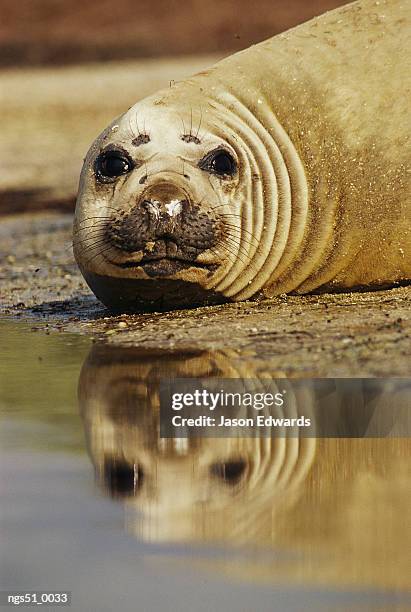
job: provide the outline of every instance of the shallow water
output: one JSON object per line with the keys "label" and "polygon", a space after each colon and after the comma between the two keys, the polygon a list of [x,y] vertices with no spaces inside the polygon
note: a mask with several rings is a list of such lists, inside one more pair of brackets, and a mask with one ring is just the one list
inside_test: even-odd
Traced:
{"label": "shallow water", "polygon": [[[161,377],[258,376],[258,365],[245,360],[240,372],[237,354],[235,368],[228,355],[199,351],[182,354],[93,346],[84,336],[33,331],[28,323],[0,322],[1,492],[1,590],[71,590],[73,611],[90,610],[261,610],[402,610],[410,606],[409,587],[409,440],[383,431],[382,437],[287,440],[207,438],[183,443],[158,439],[158,382]],[[244,466],[233,472],[233,459]]]}

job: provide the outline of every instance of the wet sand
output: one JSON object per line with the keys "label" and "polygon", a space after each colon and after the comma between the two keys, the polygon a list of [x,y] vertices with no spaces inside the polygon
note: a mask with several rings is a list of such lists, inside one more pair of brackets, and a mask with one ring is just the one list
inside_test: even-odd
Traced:
{"label": "wet sand", "polygon": [[0,230],[1,284],[0,311],[3,315],[31,321],[34,327],[78,332],[111,343],[155,349],[186,350],[192,348],[203,350],[228,350],[240,361],[259,360],[272,375],[302,377],[329,377],[408,376],[411,353],[411,334],[410,311],[411,286],[376,292],[298,296],[284,296],[258,303],[252,301],[163,313],[112,316],[93,296],[83,280],[74,261],[71,249],[71,214],[38,213],[3,217]]}

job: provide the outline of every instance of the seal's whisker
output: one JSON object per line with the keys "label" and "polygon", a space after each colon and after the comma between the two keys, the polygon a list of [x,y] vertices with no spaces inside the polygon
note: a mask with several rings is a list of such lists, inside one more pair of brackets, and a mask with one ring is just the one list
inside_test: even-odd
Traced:
{"label": "seal's whisker", "polygon": [[80,245],[84,242],[91,239],[86,239],[83,241],[70,241],[67,245],[64,250],[67,251],[72,251],[74,247]]}
{"label": "seal's whisker", "polygon": [[224,228],[228,231],[229,235],[232,235],[239,238],[242,238],[251,242],[251,240],[255,242],[255,244],[259,244],[258,243],[257,237],[252,234],[251,232],[240,227],[234,226],[229,224],[225,224]]}
{"label": "seal's whisker", "polygon": [[[119,212],[117,208],[111,206],[106,204],[104,207],[104,209],[112,210],[117,213]],[[98,218],[107,216],[102,214],[103,215],[96,215],[97,217]],[[106,212],[107,211],[103,210],[102,212]],[[95,217],[91,217],[89,218],[93,218]]]}
{"label": "seal's whisker", "polygon": [[79,228],[78,228],[71,234],[74,236],[81,232],[85,231],[86,230],[94,230],[103,231],[106,225],[105,223],[103,224],[94,224],[87,226],[83,226]]}
{"label": "seal's whisker", "polygon": [[[229,237],[233,240],[240,242],[238,243],[244,242],[249,245],[254,244],[251,242],[251,238],[254,239],[256,238],[253,235],[249,236],[243,236],[241,232],[241,228],[240,227],[240,233],[235,234],[233,233],[233,229],[228,228],[230,227],[225,226],[223,230],[223,236]],[[238,231],[239,229],[235,227],[234,229]]]}
{"label": "seal's whisker", "polygon": [[[230,235],[225,234],[223,237],[225,241],[226,241],[233,247],[234,247],[247,258],[251,260],[252,256],[245,248],[244,245],[241,244],[238,238]],[[255,246],[248,242],[246,242],[247,246]]]}
{"label": "seal's whisker", "polygon": [[244,233],[249,235],[249,239],[251,239],[251,238],[257,242],[255,243],[259,245],[257,237],[251,232],[250,231],[243,228],[242,227],[227,223],[223,223],[225,228],[230,228],[229,231],[233,231],[233,230],[237,231],[241,234],[240,235]]}
{"label": "seal's whisker", "polygon": [[75,244],[86,243],[86,242],[103,238],[104,234],[103,232],[99,232],[99,233],[96,232],[92,234],[94,235],[88,235],[82,238],[81,237],[75,238],[77,237],[73,237],[72,243]]}
{"label": "seal's whisker", "polygon": [[87,237],[80,240],[78,239],[73,240],[72,243],[73,247],[75,245],[85,244],[90,241],[100,239],[100,237],[103,241],[103,238],[102,234],[94,234],[93,236]]}
{"label": "seal's whisker", "polygon": [[[72,240],[65,250],[71,250],[75,247],[84,244],[86,244],[84,251],[85,252],[97,244],[102,244],[106,242],[106,240],[101,238],[101,234],[94,234],[96,235],[86,237],[80,240],[76,239]],[[94,241],[89,245],[87,247],[87,242]]]}
{"label": "seal's whisker", "polygon": [[90,245],[85,247],[84,249],[84,253],[86,253],[90,251],[92,251],[96,248],[104,244],[107,244],[105,240],[97,240]]}
{"label": "seal's whisker", "polygon": [[148,132],[147,134],[146,125],[146,117],[144,117],[143,126],[143,135],[145,135],[149,136]]}
{"label": "seal's whisker", "polygon": [[97,220],[87,219],[87,222],[90,222],[89,225],[79,224],[75,225],[75,231],[80,231],[83,229],[91,228],[96,227],[104,227],[109,219],[108,217],[107,219]]}
{"label": "seal's whisker", "polygon": [[102,232],[104,231],[104,226],[97,227],[93,225],[94,226],[87,226],[78,229],[72,233],[72,238],[75,238],[78,234],[82,234],[84,232],[82,231],[87,232],[88,235],[91,232],[97,231]]}
{"label": "seal's whisker", "polygon": [[243,252],[248,254],[250,249],[253,248],[255,252],[258,248],[258,243],[252,242],[244,238],[240,238],[240,236],[235,236],[231,234],[224,234],[225,239],[231,242],[231,244],[238,245],[239,250],[241,249]]}
{"label": "seal's whisker", "polygon": [[91,229],[96,228],[96,229],[104,227],[107,225],[107,221],[105,218],[103,222],[98,221],[92,222],[88,225],[81,225],[77,227],[75,227],[74,232],[81,232],[86,229]]}
{"label": "seal's whisker", "polygon": [[110,209],[108,210],[114,210],[112,211],[119,213],[118,208],[111,206],[107,204],[106,205],[105,203],[104,208]]}
{"label": "seal's whisker", "polygon": [[215,186],[213,184],[211,180],[211,175],[207,175],[207,179],[214,193],[217,195],[216,192]]}
{"label": "seal's whisker", "polygon": [[74,231],[75,233],[80,232],[86,229],[92,230],[93,229],[97,229],[101,230],[108,226],[107,220],[102,221],[104,222],[93,222],[88,225],[83,225],[79,227],[76,227]]}
{"label": "seal's whisker", "polygon": [[91,247],[84,250],[85,254],[89,253],[93,253],[97,249],[102,250],[100,249],[104,246],[100,243],[98,244],[97,244],[93,247]]}
{"label": "seal's whisker", "polygon": [[92,235],[88,235],[82,238],[81,237],[72,239],[77,245],[77,243],[90,241],[99,239],[104,237],[105,240],[104,233],[101,232],[97,233],[97,232]]}
{"label": "seal's whisker", "polygon": [[231,237],[225,236],[224,237],[224,238],[228,243],[229,244],[236,249],[238,253],[240,253],[249,259],[251,259],[251,256],[240,243]]}
{"label": "seal's whisker", "polygon": [[[229,206],[225,203],[220,203],[222,204],[219,204],[213,207],[209,207],[212,209],[210,210],[215,210],[222,207],[227,206],[225,207]],[[218,214],[222,214],[224,213],[220,213]]]}
{"label": "seal's whisker", "polygon": [[74,231],[73,230],[73,235],[74,235],[85,230],[93,230],[95,229],[101,231],[106,227],[106,223],[96,223],[87,226],[83,226],[78,228]]}
{"label": "seal's whisker", "polygon": [[[218,217],[219,218],[223,220],[221,221],[225,224],[231,223],[231,224],[236,226],[237,227],[242,227],[243,222],[243,218],[239,215],[223,215],[219,214]],[[239,222],[236,221],[238,220]]]}
{"label": "seal's whisker", "polygon": [[141,134],[138,124],[138,120],[137,111],[135,114],[135,122],[137,130],[137,133],[140,138],[142,134]]}
{"label": "seal's whisker", "polygon": [[[217,248],[215,248],[209,247],[208,251],[209,249],[217,258],[221,257],[221,252],[220,254]],[[226,254],[227,259],[233,264],[235,263],[235,259],[232,259]]]}
{"label": "seal's whisker", "polygon": [[71,248],[77,248],[81,245],[82,251],[86,252],[91,249],[98,245],[106,243],[107,245],[107,241],[100,239],[95,239],[93,242],[89,243],[83,241],[75,242],[71,243]]}
{"label": "seal's whisker", "polygon": [[251,258],[251,255],[248,248],[246,247],[252,247],[256,250],[258,247],[258,245],[249,242],[243,241],[240,242],[237,237],[234,237],[229,235],[225,235],[224,238],[227,242],[236,248],[238,248],[238,251],[242,253],[247,257]]}
{"label": "seal's whisker", "polygon": [[215,210],[223,206],[226,206],[226,204],[224,203],[220,204],[219,204],[215,206],[210,206],[211,211],[212,210]]}
{"label": "seal's whisker", "polygon": [[131,123],[131,114],[128,118],[128,124],[130,137],[133,139],[134,137],[134,132]]}
{"label": "seal's whisker", "polygon": [[250,257],[249,256],[248,261],[245,261],[238,256],[238,254],[236,254],[237,259],[238,259],[243,263],[245,267],[248,267],[252,269],[250,270],[256,270],[258,273],[258,268],[256,262]]}
{"label": "seal's whisker", "polygon": [[85,264],[87,265],[97,257],[104,254],[104,253],[109,251],[112,248],[111,245],[110,246],[104,249],[102,249],[97,253],[90,258],[86,260]]}
{"label": "seal's whisker", "polygon": [[226,252],[226,254],[232,255],[233,259],[232,260],[229,256],[228,258],[233,264],[234,265],[237,259],[238,260],[245,266],[247,265],[247,264],[246,260],[245,262],[241,257],[239,257],[237,253],[235,254],[230,250],[226,248],[222,248],[224,249],[222,250]]}
{"label": "seal's whisker", "polygon": [[186,133],[185,125],[183,117],[178,113],[178,116],[182,124],[183,135],[187,134]]}
{"label": "seal's whisker", "polygon": [[237,257],[245,266],[248,265],[248,262],[243,260],[239,255],[238,252],[235,252],[228,247],[228,245],[221,243],[217,243],[217,248],[221,247],[224,250],[235,258]]}
{"label": "seal's whisker", "polygon": [[200,119],[199,123],[195,136],[196,139],[201,141],[200,137],[199,139],[199,134],[202,122],[203,115],[202,108],[201,106],[200,109]]}
{"label": "seal's whisker", "polygon": [[237,218],[242,219],[242,216],[240,214],[232,213],[221,213],[221,212],[217,214],[222,217],[233,217]]}
{"label": "seal's whisker", "polygon": [[109,219],[112,217],[110,216],[92,216],[90,217],[86,217],[77,223],[79,224],[83,223],[85,221],[95,219]]}
{"label": "seal's whisker", "polygon": [[240,236],[236,235],[238,236],[233,235],[228,232],[223,232],[223,236],[226,240],[230,240],[232,244],[233,244],[239,247],[239,248],[243,248],[242,246],[242,242],[244,242],[248,245],[252,244],[244,239],[243,241],[242,241]]}
{"label": "seal's whisker", "polygon": [[[224,226],[232,228],[248,234],[257,240],[257,236],[250,231],[245,228],[241,227],[243,226],[239,224],[237,225],[223,220],[223,222]],[[240,219],[242,222],[242,217],[239,215],[222,215],[220,214],[219,216],[229,217],[232,216],[232,217]]]}
{"label": "seal's whisker", "polygon": [[[76,225],[76,229],[82,229],[85,227],[89,227],[102,226],[106,225],[109,220],[113,218],[110,217],[106,217],[108,218],[98,218],[92,219],[94,218],[88,218],[84,220]],[[90,225],[85,226],[83,223],[87,222],[91,221]]]}

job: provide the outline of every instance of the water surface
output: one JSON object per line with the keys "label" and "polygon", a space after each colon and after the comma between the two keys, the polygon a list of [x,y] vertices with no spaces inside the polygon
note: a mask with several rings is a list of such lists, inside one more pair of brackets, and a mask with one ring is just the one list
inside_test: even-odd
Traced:
{"label": "water surface", "polygon": [[392,436],[377,438],[328,438],[304,440],[230,439],[160,440],[158,430],[158,384],[161,377],[258,376],[260,365],[237,355],[233,362],[228,354],[194,351],[184,354],[93,346],[83,336],[35,331],[28,324],[3,321],[0,325],[1,492],[1,590],[71,590],[74,612],[125,610],[321,610],[401,610],[409,606],[409,440]]}

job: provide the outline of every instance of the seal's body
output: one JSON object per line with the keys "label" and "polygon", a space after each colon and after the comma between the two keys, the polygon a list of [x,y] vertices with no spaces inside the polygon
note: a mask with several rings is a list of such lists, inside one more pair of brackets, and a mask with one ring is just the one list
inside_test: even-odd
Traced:
{"label": "seal's body", "polygon": [[411,280],[411,215],[408,138],[410,126],[408,112],[410,93],[409,58],[410,2],[362,0],[336,10],[219,62],[214,67],[136,104],[104,131],[90,149],[82,174],[75,221],[74,247],[76,259],[89,285],[106,305],[117,308],[171,307],[208,301],[235,300],[293,292],[299,293],[390,285]]}

